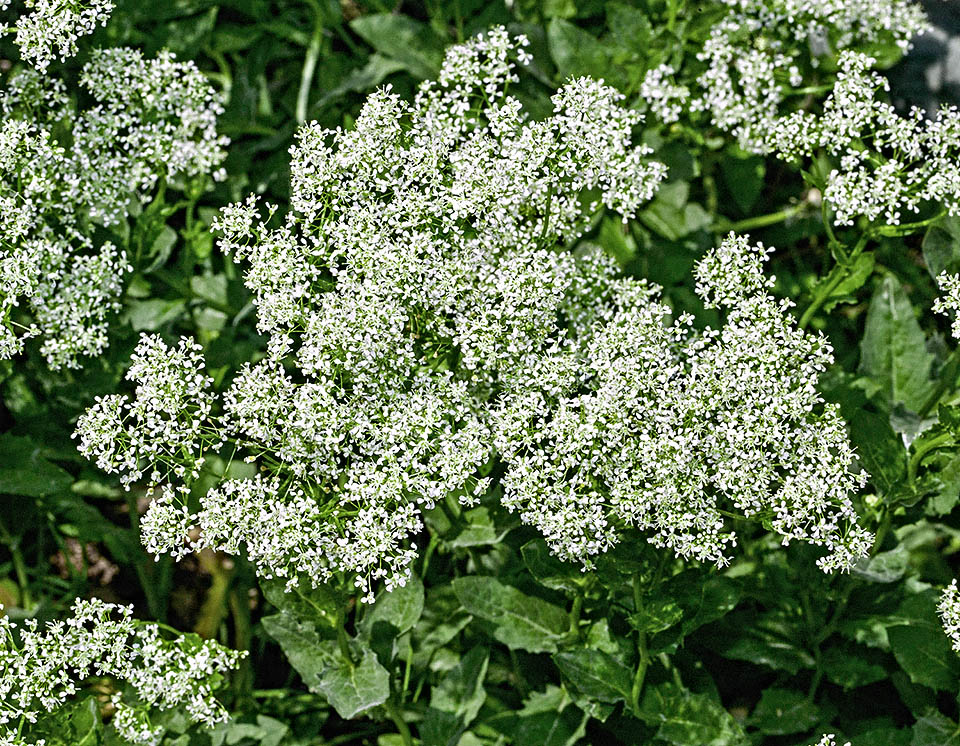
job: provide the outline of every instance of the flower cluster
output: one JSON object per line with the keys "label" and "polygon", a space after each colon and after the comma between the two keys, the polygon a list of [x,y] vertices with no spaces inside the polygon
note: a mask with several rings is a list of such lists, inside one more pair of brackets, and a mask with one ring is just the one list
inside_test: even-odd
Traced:
{"label": "flower cluster", "polygon": [[840,57],[836,85],[824,104],[822,115],[800,112],[778,119],[770,129],[769,147],[788,161],[810,156],[820,148],[838,160],[839,167],[830,171],[823,197],[833,206],[837,225],[850,225],[859,216],[893,225],[900,224],[903,212],[917,213],[925,200],[939,203],[952,215],[960,214],[960,113],[956,106],[943,106],[931,121],[917,107],[904,117],[878,95],[890,90],[887,80],[874,70],[876,60],[859,52],[844,52]]}
{"label": "flower cluster", "polygon": [[724,327],[695,332],[688,316],[668,324],[670,310],[658,300],[656,289],[636,281],[619,281],[613,293],[613,308],[578,348],[560,352],[531,373],[530,382],[505,396],[496,418],[497,449],[506,463],[503,503],[541,531],[557,555],[590,565],[590,557],[615,545],[624,524],[651,532],[650,542],[681,555],[722,564],[728,561],[726,549],[736,541],[724,518],[732,514],[762,519],[787,542],[796,539],[827,547],[828,554],[818,562],[825,571],[847,569],[868,552],[873,538],[860,527],[848,494],[865,483],[865,475],[852,473],[853,454],[837,409],[824,403],[815,389],[818,376],[833,359],[826,339],[794,329],[784,303],[769,297],[762,266],[766,250],[732,234],[697,266],[697,291],[709,307],[721,307],[727,312]]}
{"label": "flower cluster", "polygon": [[51,367],[78,367],[80,355],[98,355],[107,344],[107,317],[118,310],[124,275],[132,271],[127,254],[112,244],[95,241],[96,225],[115,226],[127,219],[133,202],[145,203],[165,185],[211,173],[224,160],[227,140],[216,133],[217,116],[222,112],[222,102],[193,63],[177,62],[169,52],[147,61],[134,49],[99,50],[81,72],[81,83],[98,104],[77,113],[62,82],[29,70],[14,74],[0,97],[3,127],[0,131],[0,205],[6,218],[0,232],[0,358],[19,353],[26,337],[38,336],[43,339],[41,350]]}
{"label": "flower cluster", "polygon": [[[581,261],[555,247],[575,241],[603,204],[629,218],[654,193],[666,170],[631,140],[639,115],[620,106],[621,94],[592,79],[571,80],[553,96],[554,114],[543,121],[529,121],[518,100],[505,94],[526,41],[498,28],[449,51],[438,80],[424,83],[411,104],[386,87],[370,96],[351,131],[304,127],[292,152],[292,211],[278,227],[270,227],[253,198],[226,209],[216,223],[224,251],[249,265],[244,279],[257,301],[259,330],[271,336],[266,360],[243,367],[222,398],[223,414],[214,424],[270,473],[252,480],[226,482],[202,497],[200,513],[187,516],[179,489],[164,489],[144,518],[145,542],[155,550],[184,551],[194,524],[201,536],[191,545],[246,550],[263,574],[291,579],[304,572],[318,582],[334,571],[354,572],[365,595],[375,579],[402,584],[416,549],[407,540],[421,529],[420,511],[452,493],[469,505],[488,489],[481,472],[493,455],[486,411],[499,385],[524,370],[541,345],[558,335],[558,319],[569,304],[569,292],[597,262]],[[196,442],[157,428],[144,432],[139,393],[134,403],[107,396],[79,423],[80,448],[103,465],[138,479],[152,458],[193,451]],[[569,316],[586,323],[587,310],[570,307]],[[176,374],[192,378],[195,368],[187,365]],[[150,481],[166,478],[163,468]]]}
{"label": "flower cluster", "polygon": [[204,425],[212,409],[211,378],[204,373],[201,347],[183,338],[178,347],[171,350],[158,336],[144,335],[132,358],[126,377],[137,384],[134,397],[112,394],[101,398],[79,419],[75,435],[79,440],[79,450],[107,473],[119,473],[125,487],[143,478],[145,465],[151,469],[149,479],[153,484],[172,479],[197,478],[203,465],[205,452],[220,445],[214,434],[213,440]]}
{"label": "flower cluster", "polygon": [[[818,742],[811,746],[837,746],[835,734],[824,734]],[[842,746],[851,746],[851,742],[847,742]]]}
{"label": "flower cluster", "polygon": [[212,695],[227,671],[236,667],[244,654],[192,635],[171,639],[154,624],[133,620],[131,607],[78,598],[72,608],[72,616],[65,621],[50,622],[42,631],[33,619],[18,627],[6,617],[0,617],[0,742],[23,746],[29,744],[19,736],[17,724],[22,720],[31,725],[66,704],[80,690],[84,680],[91,675],[111,677],[130,686],[136,696],[125,702],[118,693],[114,699],[118,711],[113,723],[121,736],[131,743],[153,746],[159,743],[162,729],[150,726],[149,711],[181,708],[193,721],[210,727],[227,719],[227,713]]}
{"label": "flower cluster", "polygon": [[[247,553],[263,576],[322,581],[337,571],[353,575],[366,600],[374,580],[402,586],[417,548],[409,539],[422,529],[421,511],[450,496],[469,506],[488,491],[493,460],[502,461],[503,504],[540,529],[559,556],[584,562],[615,543],[626,524],[647,530],[653,542],[685,556],[722,563],[734,538],[724,519],[730,513],[765,520],[783,537],[826,546],[823,569],[847,568],[866,552],[871,538],[859,527],[848,494],[865,480],[849,471],[853,457],[840,417],[816,393],[817,376],[832,359],[826,340],[793,329],[784,306],[769,296],[762,249],[733,236],[699,265],[698,282],[703,300],[726,309],[724,328],[697,333],[686,316],[673,323],[655,288],[620,277],[614,263],[595,248],[572,248],[601,206],[629,217],[654,193],[666,170],[631,140],[639,115],[620,106],[620,94],[593,79],[571,80],[553,96],[553,115],[533,122],[505,91],[525,42],[497,28],[449,52],[438,81],[424,83],[411,104],[386,87],[369,97],[352,131],[304,127],[292,152],[292,210],[282,221],[252,198],[225,209],[216,222],[222,250],[248,265],[244,276],[257,304],[259,329],[270,338],[265,360],[242,367],[221,398],[222,414],[201,410],[210,400],[197,349],[184,341],[176,353],[149,336],[141,343],[131,377],[140,384],[135,398],[105,397],[78,423],[81,450],[104,467],[162,488],[141,523],[147,547],[176,555],[201,547]],[[185,500],[198,459],[220,436],[261,466],[254,479],[228,479],[198,498],[200,510],[190,513]]]}
{"label": "flower cluster", "polygon": [[935,300],[932,309],[935,312],[953,316],[951,332],[955,338],[960,339],[960,275],[952,275],[944,271],[937,278],[937,283],[943,295]]}
{"label": "flower cluster", "polygon": [[[24,0],[23,4],[28,12],[21,14],[13,27],[5,30],[16,32],[15,41],[23,58],[32,64],[40,71],[44,71],[57,55],[64,60],[77,54],[77,38],[93,33],[98,25],[105,26],[115,6],[114,0]],[[0,0],[0,10],[9,9],[10,0]]]}
{"label": "flower cluster", "polygon": [[939,602],[938,609],[945,633],[951,641],[954,650],[960,653],[960,589],[955,579],[951,584],[944,589]]}
{"label": "flower cluster", "polygon": [[[919,5],[911,0],[715,0],[723,12],[694,58],[677,67],[663,65],[648,72],[643,91],[655,115],[665,122],[677,121],[684,109],[692,116],[705,111],[714,125],[734,135],[743,149],[761,154],[771,150],[766,133],[814,70],[821,79],[822,58],[851,49],[892,47],[907,50],[913,37],[926,29],[928,21]],[[675,72],[696,85],[684,86],[668,80]]]}

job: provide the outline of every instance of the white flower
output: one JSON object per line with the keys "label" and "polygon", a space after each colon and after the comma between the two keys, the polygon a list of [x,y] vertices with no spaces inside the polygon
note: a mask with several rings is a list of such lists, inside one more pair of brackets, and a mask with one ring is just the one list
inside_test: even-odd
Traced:
{"label": "white flower", "polygon": [[72,0],[68,3],[61,0],[24,0],[24,6],[31,12],[20,15],[14,27],[16,32],[15,41],[24,59],[30,62],[42,72],[57,55],[63,60],[77,54],[77,38],[93,33],[98,25],[105,26],[115,7],[113,0]]}
{"label": "white flower", "polygon": [[625,524],[650,532],[650,542],[684,556],[725,565],[735,538],[723,517],[731,513],[765,519],[786,543],[796,539],[825,547],[829,552],[819,563],[824,570],[847,569],[870,550],[872,537],[860,527],[848,493],[864,485],[866,476],[850,472],[853,456],[838,409],[823,402],[816,390],[817,377],[832,361],[832,351],[822,336],[806,334],[793,327],[785,306],[768,295],[761,264],[768,250],[732,235],[697,266],[697,291],[709,306],[723,306],[727,314],[723,328],[694,333],[689,317],[669,322],[669,309],[658,301],[656,289],[622,280],[608,318],[597,324],[581,348],[557,355],[577,358],[573,366],[554,367],[560,376],[549,395],[543,391],[544,368],[532,370],[527,382],[505,396],[493,423],[497,448],[506,463],[503,503],[541,531],[558,556],[591,565],[591,558],[616,543]]}
{"label": "white flower", "polygon": [[[811,746],[837,746],[834,734],[824,734],[818,742]],[[851,742],[847,742],[842,746],[851,746]]]}
{"label": "white flower", "polygon": [[944,271],[937,278],[937,283],[943,295],[935,300],[931,310],[935,312],[953,316],[951,332],[955,338],[960,339],[960,275],[952,275]]}
{"label": "white flower", "polygon": [[960,592],[956,579],[943,590],[938,606],[938,610],[945,633],[952,643],[953,649],[960,654]]}
{"label": "white flower", "polygon": [[0,738],[19,745],[16,723],[22,715],[31,724],[69,702],[90,675],[107,676],[129,684],[136,693],[136,703],[129,704],[114,698],[118,708],[114,724],[123,737],[140,744],[154,744],[163,732],[149,726],[148,710],[182,708],[193,721],[209,726],[225,721],[228,715],[212,695],[223,674],[235,667],[247,653],[228,649],[215,642],[188,635],[171,639],[154,624],[132,619],[132,607],[109,604],[96,599],[77,599],[67,620],[48,623],[42,632],[34,620],[27,620],[19,629],[6,617],[0,617]]}
{"label": "white flower", "polygon": [[663,122],[667,124],[678,121],[683,108],[690,96],[689,88],[668,81],[677,72],[673,67],[667,64],[662,64],[647,72],[641,85],[640,96],[646,101],[654,115]]}
{"label": "white flower", "polygon": [[[176,349],[168,347],[159,336],[143,334],[135,351],[126,378],[137,383],[133,400],[124,395],[112,395],[100,398],[78,421],[74,437],[79,439],[78,449],[107,473],[119,473],[126,489],[146,474],[153,485],[168,480],[196,479],[203,465],[205,452],[220,447],[219,435],[208,433],[206,422],[213,407],[212,380],[203,370],[202,348],[187,339],[181,339]],[[147,525],[170,526],[173,494],[167,493],[158,500]],[[169,547],[172,540],[168,529],[164,529],[164,537],[149,539],[159,547]]]}
{"label": "white flower", "polygon": [[224,161],[226,140],[215,133],[222,102],[193,63],[177,62],[169,52],[147,61],[134,49],[97,50],[82,72],[81,83],[93,95],[96,105],[76,113],[63,83],[28,69],[13,75],[0,96],[0,205],[5,217],[0,233],[0,318],[0,358],[19,353],[25,338],[42,337],[41,351],[52,368],[78,368],[80,357],[100,354],[107,345],[110,316],[119,310],[125,277],[133,270],[125,253],[109,243],[95,244],[92,238],[97,223],[112,227],[127,219],[132,200],[143,204],[152,198],[159,184],[175,184],[208,173]]}
{"label": "white flower", "polygon": [[766,147],[788,161],[809,158],[820,147],[835,158],[838,166],[829,173],[823,196],[832,206],[836,225],[851,225],[860,217],[890,225],[900,224],[905,213],[918,213],[923,202],[939,203],[952,215],[960,215],[960,109],[947,106],[941,108],[934,120],[927,120],[919,109],[914,108],[905,117],[881,97],[890,90],[887,80],[874,70],[876,60],[862,53],[847,51],[840,55],[836,84],[824,104],[822,115],[798,113],[770,121]]}

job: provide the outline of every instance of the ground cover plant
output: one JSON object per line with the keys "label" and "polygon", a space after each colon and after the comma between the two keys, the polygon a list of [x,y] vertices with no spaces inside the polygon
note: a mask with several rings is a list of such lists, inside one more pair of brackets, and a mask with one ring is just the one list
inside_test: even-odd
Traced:
{"label": "ground cover plant", "polygon": [[677,746],[931,746],[957,743],[960,732],[960,108],[912,108],[888,83],[929,19],[913,0],[575,0],[425,3],[315,0],[181,0],[153,5],[125,0],[0,0],[0,624],[0,745],[326,746],[669,744]]}

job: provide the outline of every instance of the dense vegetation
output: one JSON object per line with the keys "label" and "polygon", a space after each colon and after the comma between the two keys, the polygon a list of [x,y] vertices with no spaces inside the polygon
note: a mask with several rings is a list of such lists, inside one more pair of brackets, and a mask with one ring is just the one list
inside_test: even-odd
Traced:
{"label": "dense vegetation", "polygon": [[960,743],[960,518],[960,110],[894,107],[886,77],[928,22],[912,0],[534,0],[389,3],[373,0],[0,0],[0,210],[0,746],[127,744],[238,746],[588,744],[933,746]]}

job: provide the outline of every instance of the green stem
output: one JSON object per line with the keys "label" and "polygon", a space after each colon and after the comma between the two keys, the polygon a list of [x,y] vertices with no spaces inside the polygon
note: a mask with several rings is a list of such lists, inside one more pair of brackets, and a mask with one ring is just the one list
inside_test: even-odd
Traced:
{"label": "green stem", "polygon": [[739,233],[757,228],[765,227],[781,223],[803,212],[807,206],[806,202],[802,202],[779,211],[726,224],[718,224],[713,227],[714,232],[731,232]]}
{"label": "green stem", "polygon": [[573,601],[572,607],[569,613],[570,627],[570,635],[575,638],[579,637],[579,624],[581,611],[583,602],[583,598],[582,594],[578,592]]}
{"label": "green stem", "polygon": [[829,298],[836,289],[847,277],[854,266],[857,259],[866,246],[870,237],[870,233],[864,233],[845,261],[835,266],[842,271],[837,272],[826,284],[818,286],[815,290],[815,294],[810,304],[804,312],[799,321],[799,327],[804,330],[809,324],[815,314]]}
{"label": "green stem", "polygon": [[[643,630],[637,629],[637,642],[638,662],[631,690],[631,696],[630,707],[634,714],[638,716],[639,710],[640,696],[642,692],[646,672],[650,662],[646,636]],[[638,613],[642,605],[642,596],[639,573],[633,575],[632,587],[635,609]]]}
{"label": "green stem", "polygon": [[20,540],[12,536],[7,530],[4,524],[0,522],[0,538],[7,547],[11,554],[12,561],[20,592],[20,599],[21,607],[28,610],[32,608],[33,601],[29,586],[29,579],[24,558],[19,546]]}
{"label": "green stem", "polygon": [[911,483],[915,480],[918,468],[924,457],[932,451],[952,443],[953,439],[952,433],[943,433],[923,443],[911,456],[908,463],[908,481]]}
{"label": "green stem", "polygon": [[943,218],[947,214],[947,210],[942,210],[935,215],[922,221],[892,225],[877,226],[872,230],[878,235],[897,237],[908,235],[927,227]]}
{"label": "green stem", "polygon": [[306,52],[301,75],[300,85],[297,98],[295,114],[297,123],[302,124],[306,122],[310,91],[320,53],[324,27],[321,18],[318,13],[315,23],[313,34]]}
{"label": "green stem", "polygon": [[395,725],[401,737],[404,746],[415,746],[410,729],[404,720],[401,713],[392,698],[383,703],[388,715]]}
{"label": "green stem", "polygon": [[352,665],[353,661],[348,638],[345,627],[345,608],[341,605],[337,611],[336,626],[337,624],[337,638],[340,651],[344,658]]}
{"label": "green stem", "polygon": [[958,373],[960,373],[960,346],[953,351],[944,365],[937,385],[924,402],[917,413],[922,419],[929,414],[947,391],[951,389],[956,381]]}

